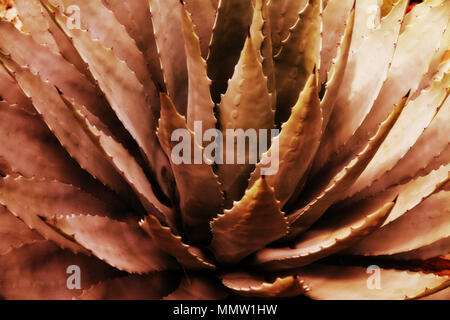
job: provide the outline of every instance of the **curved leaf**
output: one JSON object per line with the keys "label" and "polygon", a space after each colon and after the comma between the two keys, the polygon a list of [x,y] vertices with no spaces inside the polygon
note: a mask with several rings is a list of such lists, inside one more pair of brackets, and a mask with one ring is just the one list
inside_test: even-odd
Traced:
{"label": "curved leaf", "polygon": [[346,191],[355,181],[367,166],[386,137],[395,123],[404,107],[406,100],[405,98],[398,105],[387,120],[380,126],[376,135],[372,137],[366,147],[358,156],[347,163],[346,167],[335,176],[331,180],[325,187],[318,191],[311,201],[304,207],[298,210],[288,217],[291,226],[289,239],[305,231],[316,221],[320,218],[323,214],[339,197],[339,195]]}
{"label": "curved leaf", "polygon": [[298,274],[310,289],[306,294],[310,297],[316,299],[349,300],[392,300],[415,299],[435,292],[447,287],[450,284],[449,277],[442,277],[432,274],[425,274],[418,272],[410,272],[384,269],[380,269],[380,291],[369,286],[371,274],[366,272],[369,269],[357,267],[346,267],[319,265],[312,265],[298,270]]}
{"label": "curved leaf", "polygon": [[11,250],[12,248],[16,248],[25,244],[32,243],[43,239],[39,234],[29,228],[20,220],[16,217],[3,206],[0,206],[0,236],[1,240],[0,245],[0,255],[4,254]]}
{"label": "curved leaf", "polygon": [[[264,75],[262,66],[259,60],[251,39],[247,38],[233,77],[229,82],[228,88],[218,108],[219,125],[224,136],[222,144],[223,148],[223,164],[218,164],[217,171],[225,196],[225,207],[230,208],[233,202],[241,198],[248,184],[248,179],[257,159],[251,159],[255,154],[259,143],[262,138],[260,129],[271,130],[274,126],[274,113],[272,109],[272,101],[267,86],[267,79]],[[238,130],[243,131],[243,135],[254,133],[254,139],[249,137],[248,149],[246,141],[242,141]],[[242,154],[242,143],[245,148],[245,161],[241,160]]]}
{"label": "curved leaf", "polygon": [[160,222],[154,217],[148,216],[139,223],[142,229],[148,233],[159,247],[160,248],[169,254],[175,257],[180,264],[190,269],[214,269],[215,267],[213,263],[206,257],[200,248],[190,246],[182,242],[182,237],[174,235],[169,227],[162,226]]}
{"label": "curved leaf", "polygon": [[231,210],[226,210],[224,214],[219,216],[211,222],[211,226],[213,237],[210,247],[214,255],[218,261],[224,264],[229,264],[237,262],[268,244],[280,238],[285,235],[288,229],[287,221],[280,209],[279,203],[276,199],[273,189],[268,185],[264,178],[260,178],[251,188],[247,190],[244,196],[239,202],[235,203]]}
{"label": "curved leaf", "polygon": [[278,277],[272,282],[266,282],[265,280],[253,275],[246,273],[228,273],[222,276],[222,281],[225,286],[233,291],[238,295],[261,298],[282,298],[295,297],[305,293],[307,288],[302,280],[296,276]]}
{"label": "curved leaf", "polygon": [[379,201],[367,201],[354,206],[344,211],[349,211],[342,214],[337,214],[329,219],[319,223],[305,233],[289,247],[281,248],[267,248],[260,251],[256,254],[254,263],[260,267],[271,270],[291,269],[307,265],[322,258],[335,253],[357,242],[380,227],[394,206],[394,203],[390,202],[380,205]]}
{"label": "curved leaf", "polygon": [[174,101],[179,114],[186,115],[188,96],[188,72],[187,68],[185,47],[183,34],[182,19],[180,9],[181,4],[179,0],[147,0],[150,6],[155,36],[167,91]]}
{"label": "curved leaf", "polygon": [[[401,23],[408,1],[400,0],[394,9],[382,20],[379,28],[372,31],[357,50],[351,55],[347,64],[344,78],[339,91],[333,111],[323,137],[316,159],[313,173],[317,172],[326,163],[330,161],[334,164],[339,160],[331,155],[340,151],[342,147],[356,131],[370,111],[386,78],[399,34]],[[351,50],[355,50],[353,41]],[[356,23],[355,30],[360,26]],[[374,59],[367,59],[370,55]]]}
{"label": "curved leaf", "polygon": [[299,95],[312,72],[319,65],[320,53],[320,38],[321,26],[322,0],[308,0],[308,2],[303,10],[298,14],[298,18],[295,24],[289,31],[289,36],[284,40],[280,52],[274,57],[275,67],[275,74],[277,85],[277,102],[276,123],[280,124],[286,121],[289,117],[290,111],[298,99]]}
{"label": "curved leaf", "polygon": [[127,222],[121,222],[104,217],[83,215],[65,217],[57,216],[47,221],[66,234],[69,235],[99,258],[117,269],[126,271],[132,273],[142,274],[154,271],[161,271],[176,268],[176,263],[169,257],[160,251],[156,246],[153,240],[147,236],[137,223],[131,221]]}
{"label": "curved leaf", "polygon": [[[304,177],[308,170],[314,157],[316,151],[319,146],[322,129],[322,112],[320,105],[317,80],[318,81],[317,75],[311,75],[308,80],[296,104],[293,108],[290,116],[287,122],[283,124],[281,132],[272,142],[272,146],[267,153],[263,155],[262,159],[263,163],[269,163],[272,159],[273,148],[276,148],[277,155],[279,159],[278,170],[275,174],[269,175],[265,178],[268,184],[274,188],[277,200],[279,201],[282,208],[294,193],[298,185]],[[261,175],[262,165],[258,164],[255,171],[252,173],[249,184],[252,185]]]}
{"label": "curved leaf", "polygon": [[[209,129],[215,129],[217,120],[214,115],[214,109],[215,105],[211,99],[210,91],[211,81],[207,75],[206,61],[202,57],[199,39],[194,30],[194,26],[188,12],[181,6],[181,15],[187,60],[187,64],[189,83],[187,114],[187,124],[190,130],[194,130],[194,121],[201,121],[203,132]],[[211,0],[206,0],[209,4]]]}
{"label": "curved leaf", "polygon": [[[193,132],[188,129],[185,119],[178,113],[168,95],[161,93],[161,117],[159,121],[158,137],[162,146],[169,158],[171,163],[180,198],[180,205],[182,222],[188,239],[196,243],[208,243],[210,238],[209,220],[222,211],[223,205],[223,197],[217,177],[214,173],[211,166],[205,162],[202,153],[202,147],[196,143]],[[180,138],[187,139],[179,142],[171,138],[176,129],[181,129],[186,135]],[[182,144],[183,148],[183,156],[180,155],[180,150],[176,154],[174,149],[178,144]],[[200,154],[200,163],[196,163],[195,158],[196,154]],[[186,156],[188,161],[183,161]]]}
{"label": "curved leaf", "polygon": [[220,0],[213,31],[209,54],[207,60],[207,70],[209,78],[213,81],[211,88],[211,93],[214,103],[220,102],[220,95],[226,92],[228,80],[233,76],[234,68],[238,61],[252,20],[253,9],[252,0]]}

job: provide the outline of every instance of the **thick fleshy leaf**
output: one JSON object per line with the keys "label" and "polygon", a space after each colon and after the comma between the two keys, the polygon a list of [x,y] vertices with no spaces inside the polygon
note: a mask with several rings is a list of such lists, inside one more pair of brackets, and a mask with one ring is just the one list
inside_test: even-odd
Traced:
{"label": "thick fleshy leaf", "polygon": [[173,291],[177,284],[177,277],[168,272],[155,272],[145,276],[137,275],[126,276],[112,279],[99,283],[84,291],[81,295],[76,298],[78,300],[157,300],[161,299],[172,291]]}
{"label": "thick fleshy leaf", "polygon": [[305,233],[289,247],[277,248],[267,248],[258,252],[255,257],[255,264],[265,269],[274,270],[291,269],[307,265],[324,257],[328,256],[352,245],[380,227],[390,212],[395,203],[390,202],[380,205],[379,201],[366,201],[348,208],[343,208],[342,212],[338,212],[333,216],[320,222],[311,229]]}
{"label": "thick fleshy leaf", "polygon": [[9,251],[12,248],[16,248],[25,244],[32,243],[43,239],[39,234],[29,228],[20,220],[16,217],[3,206],[0,206],[0,240],[1,238],[0,247],[0,255],[2,255]]}
{"label": "thick fleshy leaf", "polygon": [[19,108],[23,109],[32,114],[35,114],[36,112],[31,102],[19,87],[13,77],[11,77],[2,64],[0,67],[0,97],[1,97],[0,101],[3,101],[9,104],[15,105]]}
{"label": "thick fleshy leaf", "polygon": [[148,0],[129,0],[125,1],[121,0],[104,0],[103,2],[109,9],[113,11],[118,21],[123,25],[124,25],[130,35],[135,40],[138,47],[143,53],[148,64],[148,68],[154,81],[160,86],[164,86],[164,83],[159,55],[155,40],[154,31]]}
{"label": "thick fleshy leaf", "polygon": [[222,276],[222,283],[237,294],[243,296],[262,298],[282,298],[295,297],[304,293],[308,290],[303,281],[297,276],[278,277],[272,282],[268,282],[264,280],[264,278],[246,273],[227,273]]}
{"label": "thick fleshy leaf", "polygon": [[217,103],[220,102],[220,95],[225,93],[227,88],[227,82],[233,75],[234,68],[237,63],[252,21],[253,11],[252,0],[220,0],[218,9],[214,26],[209,55],[207,61],[209,78],[213,80],[211,91],[213,101]]}
{"label": "thick fleshy leaf", "polygon": [[271,0],[268,4],[270,16],[271,26],[271,37],[273,45],[273,56],[276,56],[280,50],[283,44],[283,41],[287,39],[289,35],[289,30],[294,26],[298,19],[298,14],[304,9],[308,2],[308,0],[299,0],[295,1],[287,0]]}
{"label": "thick fleshy leaf", "polygon": [[[278,170],[275,174],[266,176],[265,178],[268,184],[274,188],[277,200],[280,201],[280,206],[283,207],[296,190],[296,188],[304,177],[308,170],[314,157],[316,151],[319,146],[322,129],[322,114],[319,97],[317,75],[311,75],[308,80],[287,122],[282,125],[281,132],[278,136],[273,139],[271,148],[262,158],[263,163],[268,163],[273,157],[274,147],[278,153]],[[250,179],[250,186],[261,176],[262,165],[258,164]]]}
{"label": "thick fleshy leaf", "polygon": [[182,6],[179,0],[148,0],[152,17],[157,47],[160,57],[163,74],[167,91],[173,100],[179,113],[186,116],[188,97],[188,73],[182,23],[181,11],[179,7]]}
{"label": "thick fleshy leaf", "polygon": [[190,14],[194,25],[196,34],[198,35],[201,49],[201,54],[204,59],[206,59],[208,55],[210,42],[211,42],[212,34],[218,6],[218,0],[184,0],[185,6],[187,10]]}
{"label": "thick fleshy leaf", "polygon": [[[370,185],[374,181],[378,179],[385,173],[392,169],[404,156],[418,140],[425,130],[432,122],[447,96],[450,85],[450,68],[448,73],[438,76],[428,88],[423,90],[417,98],[408,101],[401,115],[372,160],[365,170],[355,183],[345,194],[350,196]],[[403,134],[408,131],[407,135]]]}
{"label": "thick fleshy leaf", "polygon": [[0,46],[4,54],[11,55],[11,58],[21,66],[27,66],[33,74],[38,74],[44,80],[55,86],[67,97],[73,99],[79,104],[84,106],[93,114],[102,120],[116,134],[122,137],[123,135],[120,124],[116,118],[98,89],[81,73],[72,64],[67,61],[60,55],[54,53],[46,47],[35,42],[31,36],[20,32],[12,24],[2,20],[0,23],[0,35],[2,39]]}
{"label": "thick fleshy leaf", "polygon": [[141,229],[137,223],[132,221],[126,222],[121,222],[104,217],[83,215],[65,217],[57,216],[47,221],[66,234],[72,236],[76,241],[89,250],[96,256],[117,269],[139,274],[148,273],[154,271],[161,271],[176,268],[176,263],[169,257],[160,251],[156,246],[153,240]]}
{"label": "thick fleshy leaf", "polygon": [[221,300],[225,299],[229,295],[225,289],[219,282],[216,278],[209,278],[203,275],[188,274],[185,278],[183,278],[178,288],[173,292],[163,299],[166,300]]}
{"label": "thick fleshy leaf", "polygon": [[421,298],[421,300],[446,300],[446,301],[450,300],[450,287],[447,288],[442,290],[441,290],[433,294]]}
{"label": "thick fleshy leaf", "polygon": [[[322,41],[320,63],[320,72],[319,83],[322,84],[326,82],[327,74],[330,70],[333,64],[333,59],[338,56],[338,50],[342,42],[341,40],[344,36],[348,22],[350,13],[355,2],[355,0],[330,0],[325,8],[324,8],[322,17],[323,18]],[[348,40],[350,43],[352,35],[350,35],[350,39]]]}
{"label": "thick fleshy leaf", "polygon": [[[194,242],[207,243],[210,239],[209,221],[223,210],[223,198],[217,176],[214,173],[211,166],[206,163],[202,155],[203,148],[195,142],[193,132],[188,129],[185,119],[177,112],[173,103],[166,94],[161,93],[161,117],[159,122],[158,135],[161,144],[171,162],[180,198],[181,219],[188,239]],[[181,129],[185,134],[178,138],[183,140],[179,142],[171,138],[176,129]],[[196,163],[195,159],[199,155],[200,159],[200,163]],[[179,143],[183,147],[180,151]]]}
{"label": "thick fleshy leaf", "polygon": [[[44,123],[39,117],[19,109],[17,106],[10,106],[4,102],[0,102],[0,135],[1,139],[0,158],[7,162],[10,169],[10,173],[17,173],[27,178],[35,177],[56,180],[79,187],[106,201],[113,203],[119,208],[121,207],[116,195],[91,177],[86,171],[82,170],[79,166],[67,153]],[[16,148],[19,144],[22,148]]]}
{"label": "thick fleshy leaf", "polygon": [[[194,122],[201,122],[202,128],[201,134],[208,129],[215,129],[217,120],[214,115],[214,109],[215,105],[211,99],[210,90],[211,81],[207,75],[207,70],[206,61],[202,58],[200,42],[195,32],[193,23],[189,14],[182,5],[180,6],[187,61],[189,84],[187,114],[186,116],[189,129],[194,130]],[[211,0],[206,0],[207,3],[211,4]]]}
{"label": "thick fleshy leaf", "polygon": [[401,253],[387,256],[387,258],[395,260],[404,261],[422,261],[433,258],[441,256],[450,252],[450,237],[446,237],[431,244],[423,247],[406,252]]}
{"label": "thick fleshy leaf", "polygon": [[150,183],[141,167],[125,148],[113,138],[92,125],[86,117],[77,109],[75,113],[92,140],[106,156],[110,163],[129,185],[137,195],[142,204],[149,214],[154,214],[162,218],[159,212],[170,218],[172,214],[171,209],[167,207],[159,201],[154,192]]}
{"label": "thick fleshy leaf", "polygon": [[78,70],[89,78],[90,78],[87,68],[79,55],[69,41],[50,17],[45,9],[41,4],[39,0],[15,0],[14,2],[17,9],[19,17],[23,24],[23,31],[30,34],[37,43],[45,46],[56,54],[61,54],[64,58],[75,66]]}
{"label": "thick fleshy leaf", "polygon": [[161,187],[168,193],[166,186],[167,180],[170,179],[167,160],[163,155],[155,134],[156,126],[156,120],[153,116],[145,90],[133,71],[109,49],[105,48],[99,41],[93,40],[86,31],[79,29],[71,29],[67,27],[67,18],[55,11],[55,19],[67,35],[71,37],[73,43],[82,57],[89,65],[91,72],[110,103],[111,107],[115,112],[117,116],[136,141],[149,164],[153,174]]}
{"label": "thick fleshy leaf", "polygon": [[400,182],[405,183],[417,176],[424,175],[444,164],[449,163],[450,157],[450,143],[447,132],[450,130],[450,99],[448,96],[446,100],[441,106],[428,127],[422,133],[415,143],[399,161],[395,165],[392,169],[382,175],[378,180],[373,182],[370,186],[355,195],[361,197],[366,197],[377,193]]}
{"label": "thick fleshy leaf", "polygon": [[450,163],[438,169],[425,176],[418,178],[398,187],[399,193],[395,206],[388,218],[384,224],[385,225],[395,220],[400,217],[406,212],[421,203],[426,198],[442,188],[443,185],[449,181]]}
{"label": "thick fleshy leaf", "polygon": [[400,217],[386,225],[363,240],[347,251],[352,254],[371,255],[389,255],[399,253],[406,252],[423,247],[450,236],[450,194],[449,187],[443,189],[426,198],[420,204],[409,210]]}
{"label": "thick fleshy leaf", "polygon": [[[340,88],[334,109],[332,113],[316,158],[313,173],[317,172],[327,161],[338,161],[331,155],[339,150],[348,140],[358,128],[371,109],[386,78],[395,48],[402,20],[408,1],[401,0],[391,12],[386,17],[382,19],[380,27],[370,32],[359,48],[351,55],[347,64],[343,81]],[[374,59],[367,59],[368,55]],[[352,51],[355,44],[352,42]],[[354,31],[358,28],[356,23]]]}
{"label": "thick fleshy leaf", "polygon": [[272,105],[272,109],[276,110],[276,93],[275,68],[272,53],[271,22],[267,0],[254,0],[254,9],[253,20],[250,29],[250,37],[252,40],[255,50],[260,53],[258,56],[263,67],[264,74],[267,78],[267,84],[269,91],[272,95],[273,104]]}
{"label": "thick fleshy leaf", "polygon": [[[354,28],[354,20],[355,16],[354,11],[350,13],[349,18],[346,23],[346,28],[337,50],[336,57],[331,62],[327,76],[327,81],[325,85],[325,93],[321,101],[321,107],[323,115],[322,131],[324,131],[327,126],[335,105],[339,90],[343,81],[348,59],[350,54],[351,40]],[[320,73],[326,66],[321,66]]]}
{"label": "thick fleshy leaf", "polygon": [[415,299],[435,292],[447,287],[450,283],[449,277],[442,277],[432,274],[425,274],[418,272],[413,272],[384,269],[380,269],[380,289],[376,289],[376,282],[371,279],[371,273],[366,268],[319,265],[312,265],[298,270],[299,276],[311,290],[307,292],[308,296],[315,299],[350,300],[392,300]]}
{"label": "thick fleshy leaf", "polygon": [[[342,150],[342,156],[349,153],[353,153],[363,147],[362,143],[374,133],[379,123],[388,116],[394,105],[398,101],[410,91],[415,99],[416,88],[420,88],[419,83],[428,80],[425,84],[426,88],[431,82],[431,76],[434,76],[438,66],[429,68],[430,62],[433,55],[437,56],[437,65],[444,52],[439,52],[435,53],[438,47],[448,47],[450,31],[447,30],[447,41],[441,36],[447,25],[450,12],[450,6],[443,6],[438,4],[442,0],[438,0],[433,3],[424,3],[417,6],[409,15],[413,14],[413,20],[403,24],[404,30],[401,31],[392,60],[386,80],[370,112]],[[416,14],[416,10],[422,8],[424,12]],[[423,76],[427,71],[431,74]]]}
{"label": "thick fleshy leaf", "polygon": [[48,226],[42,221],[40,217],[50,217],[54,215],[89,214],[112,216],[115,212],[114,203],[106,203],[101,201],[73,186],[61,183],[57,181],[52,181],[33,179],[26,179],[20,176],[15,177],[11,176],[0,179],[0,203],[7,207],[13,214],[21,219],[27,226],[41,234],[45,239],[52,240],[63,248],[68,248],[75,252],[86,252],[75,243],[64,237]]}
{"label": "thick fleshy leaf", "polygon": [[44,81],[37,75],[33,74],[29,69],[19,67],[17,64],[7,58],[1,58],[4,65],[14,73],[16,80],[24,91],[33,101],[34,106],[52,132],[57,138],[61,144],[75,160],[79,163],[81,167],[87,171],[94,177],[121,195],[128,195],[128,189],[123,180],[113,168],[93,143],[74,116],[73,111],[65,103],[60,96],[56,88]]}
{"label": "thick fleshy leaf", "polygon": [[[92,0],[88,1],[78,0],[60,0],[57,7],[52,7],[53,10],[58,10],[62,15],[71,8],[76,8],[80,11],[78,19],[79,28],[87,31],[92,39],[96,39],[105,47],[110,48],[118,58],[126,63],[127,65],[135,74],[140,83],[144,86],[145,91],[151,103],[152,108],[158,108],[158,99],[157,92],[150,75],[144,56],[137,46],[136,42],[128,33],[126,29],[116,18],[113,12],[103,5],[102,0]],[[158,114],[156,109],[155,114]]]}
{"label": "thick fleshy leaf", "polygon": [[194,247],[183,243],[182,238],[173,234],[170,228],[163,226],[154,216],[148,216],[138,224],[150,235],[157,245],[160,248],[169,254],[175,257],[181,265],[190,269],[214,269],[215,267],[213,263],[206,257],[200,248]]}
{"label": "thick fleshy leaf", "polygon": [[[256,152],[262,138],[260,129],[271,130],[274,126],[274,113],[272,109],[272,101],[267,86],[267,79],[264,75],[262,66],[259,60],[251,39],[247,38],[240,58],[232,78],[229,82],[227,91],[218,107],[219,124],[223,135],[223,164],[219,164],[217,170],[225,196],[225,208],[231,208],[233,202],[241,198],[247,186],[250,174],[254,167]],[[245,133],[249,130],[255,134],[253,138],[249,138],[248,149],[244,140],[239,135],[238,129]],[[245,148],[245,155],[242,154],[242,143]],[[236,133],[234,135],[227,132]]]}
{"label": "thick fleshy leaf", "polygon": [[323,214],[339,197],[339,195],[346,191],[356,180],[367,166],[390,131],[401,113],[407,99],[403,99],[394,110],[388,119],[382,123],[377,132],[369,141],[364,150],[353,159],[347,163],[344,169],[337,174],[324,188],[320,189],[308,204],[304,207],[298,210],[288,217],[291,226],[289,237],[291,238],[305,231],[316,221],[320,218]]}
{"label": "thick fleshy leaf", "polygon": [[276,199],[273,189],[268,185],[264,178],[260,178],[251,188],[247,190],[243,198],[238,202],[236,202],[231,210],[226,210],[224,214],[219,216],[211,222],[211,227],[213,234],[213,239],[210,247],[218,261],[224,264],[229,264],[237,262],[268,244],[280,238],[285,235],[288,229],[287,221],[280,209],[279,203]]}
{"label": "thick fleshy leaf", "polygon": [[[83,289],[87,289],[98,282],[103,281],[111,277],[118,276],[120,273],[97,259],[83,254],[74,254],[67,250],[62,250],[50,241],[40,241],[33,243],[24,245],[18,248],[13,249],[6,254],[0,256],[0,296],[5,299],[36,300],[70,299],[79,295]],[[81,289],[68,289],[74,284],[71,276],[75,272],[79,272]]]}
{"label": "thick fleshy leaf", "polygon": [[321,17],[322,11],[322,0],[309,0],[304,9],[299,13],[298,18],[295,24],[289,31],[289,36],[284,40],[280,52],[274,57],[277,94],[277,104],[276,123],[279,124],[286,121],[289,117],[291,109],[298,99],[299,95],[307,81],[314,68],[319,66],[320,50]]}

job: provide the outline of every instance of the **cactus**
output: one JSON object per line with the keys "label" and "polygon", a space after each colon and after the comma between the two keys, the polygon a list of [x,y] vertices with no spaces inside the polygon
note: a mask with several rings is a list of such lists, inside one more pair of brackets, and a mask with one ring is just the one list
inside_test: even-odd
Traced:
{"label": "cactus", "polygon": [[[449,299],[450,279],[450,150],[449,146],[450,118],[449,1],[365,0],[1,0],[0,17],[0,297],[7,299],[166,299],[284,298],[305,297],[316,299]],[[242,131],[244,140],[228,133]]]}

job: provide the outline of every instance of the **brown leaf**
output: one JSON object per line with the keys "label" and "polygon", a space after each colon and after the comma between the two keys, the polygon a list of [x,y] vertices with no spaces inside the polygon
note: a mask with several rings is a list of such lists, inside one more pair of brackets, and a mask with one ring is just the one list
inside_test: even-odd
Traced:
{"label": "brown leaf", "polygon": [[280,209],[279,203],[276,199],[273,189],[269,186],[264,178],[260,178],[252,187],[247,190],[243,198],[238,202],[236,202],[231,210],[225,210],[224,214],[219,216],[211,222],[211,227],[213,234],[213,239],[210,247],[217,260],[225,264],[229,264],[237,262],[254,252],[285,235],[288,229],[287,221]]}

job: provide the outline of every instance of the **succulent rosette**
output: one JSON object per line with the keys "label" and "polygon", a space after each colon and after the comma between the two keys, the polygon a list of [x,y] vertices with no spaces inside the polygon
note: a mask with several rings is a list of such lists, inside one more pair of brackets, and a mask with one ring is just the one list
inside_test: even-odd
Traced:
{"label": "succulent rosette", "polygon": [[[449,1],[363,0],[5,0],[1,1],[0,50],[0,297],[7,299],[163,299],[286,298],[306,296],[315,299],[448,299],[450,282],[450,118]],[[244,137],[249,146],[241,155],[245,161],[217,161],[221,145],[224,157],[234,160],[240,146],[226,133],[233,130],[267,132],[277,131],[277,135]],[[270,145],[252,163],[251,145],[265,141]],[[173,139],[176,131],[190,144],[180,149],[180,140]],[[276,170],[268,171],[270,161],[276,161]],[[208,151],[215,159],[204,157]]]}

